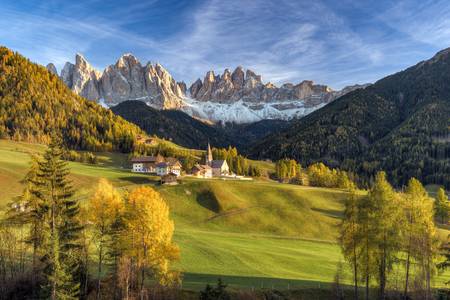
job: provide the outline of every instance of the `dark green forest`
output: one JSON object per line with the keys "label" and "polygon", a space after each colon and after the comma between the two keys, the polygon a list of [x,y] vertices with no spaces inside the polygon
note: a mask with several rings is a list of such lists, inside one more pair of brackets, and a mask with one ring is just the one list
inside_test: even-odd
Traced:
{"label": "dark green forest", "polygon": [[216,147],[223,147],[234,146],[242,151],[252,143],[272,133],[280,131],[288,125],[288,121],[276,120],[263,120],[258,122],[247,124],[209,124],[194,118],[183,112],[176,110],[158,110],[150,107],[141,101],[124,101],[111,109],[114,113],[135,124],[136,124],[150,135],[156,135],[160,137],[174,142],[179,145],[190,148],[203,149],[207,146],[208,142]]}
{"label": "dark green forest", "polygon": [[450,127],[450,49],[438,53],[431,59],[396,74],[387,77],[364,89],[357,90],[342,97],[321,109],[300,120],[294,121],[291,126],[280,134],[269,136],[252,146],[248,152],[252,158],[270,158],[274,159],[293,158],[306,165],[322,160],[331,167],[337,167],[358,174],[360,183],[368,187],[377,171],[384,170],[388,173],[390,180],[397,186],[405,185],[410,177],[415,177],[428,184],[432,183],[443,184],[450,188]]}

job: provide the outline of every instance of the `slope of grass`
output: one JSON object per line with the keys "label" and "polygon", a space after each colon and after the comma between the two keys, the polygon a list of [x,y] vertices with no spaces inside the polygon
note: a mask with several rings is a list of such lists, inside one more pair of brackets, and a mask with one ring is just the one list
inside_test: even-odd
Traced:
{"label": "slope of grass", "polygon": [[[333,280],[338,263],[343,260],[339,247],[336,243],[345,192],[334,189],[312,188],[283,184],[267,181],[240,181],[206,180],[187,178],[178,186],[156,186],[157,178],[142,174],[132,174],[127,168],[128,164],[126,155],[121,154],[99,153],[99,165],[93,165],[71,162],[69,166],[71,170],[71,178],[76,191],[76,197],[83,201],[89,196],[99,177],[105,177],[122,190],[130,189],[139,184],[152,184],[170,204],[171,215],[175,222],[175,241],[181,248],[181,257],[175,266],[184,273],[184,287],[195,289],[203,288],[207,282],[214,284],[219,276],[228,283],[236,287],[269,287],[282,288],[309,287],[313,288],[328,286]],[[0,140],[0,205],[3,206],[15,196],[20,195],[22,188],[21,180],[28,169],[29,153],[40,153],[44,151],[44,146]],[[450,278],[446,275],[436,278],[436,285],[440,286]],[[449,233],[446,229],[440,229],[440,234],[443,238]],[[352,279],[346,269],[346,282]]]}
{"label": "slope of grass", "polygon": [[263,233],[268,234],[324,240],[335,240],[337,236],[337,227],[340,221],[343,200],[345,196],[344,192],[336,190],[312,188],[266,182],[261,182],[209,180],[185,180],[184,184],[173,187],[161,187],[160,191],[164,198],[169,201],[175,220],[181,225],[192,228],[234,232]]}

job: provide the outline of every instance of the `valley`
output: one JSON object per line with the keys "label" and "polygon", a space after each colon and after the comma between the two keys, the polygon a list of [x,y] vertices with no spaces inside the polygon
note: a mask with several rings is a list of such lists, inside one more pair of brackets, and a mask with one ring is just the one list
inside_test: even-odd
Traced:
{"label": "valley", "polygon": [[[294,299],[415,300],[450,299],[450,49],[421,39],[390,23],[379,24],[380,30],[365,30],[380,19],[373,16],[373,10],[387,18],[391,12],[404,11],[403,6],[366,10],[365,3],[348,10],[349,3],[325,12],[326,3],[297,5],[296,1],[239,3],[215,1],[196,3],[140,3],[139,7],[111,3],[78,19],[48,24],[58,34],[44,47],[23,49],[13,42],[0,47],[0,300],[44,299],[59,300],[178,300],[261,300]],[[179,23],[192,20],[190,31],[163,27],[174,14]],[[59,38],[74,27],[91,37],[81,44],[75,31],[69,40]],[[260,17],[273,14],[274,29],[258,23]],[[25,37],[34,42],[54,35],[40,28],[45,33]],[[28,7],[21,19],[36,11],[59,18],[55,13],[44,13],[37,7]],[[297,22],[312,5],[315,10],[302,25]],[[87,3],[76,3],[70,10],[75,16]],[[84,51],[92,62],[79,53],[72,64],[67,56]],[[29,23],[48,23],[50,19],[43,16]],[[237,23],[224,29],[220,25],[231,20]],[[121,36],[111,47],[104,41]],[[383,46],[372,47],[375,39],[382,39]],[[17,25],[10,29],[24,39]],[[384,43],[394,36],[393,48]],[[198,8],[202,15],[191,19]],[[52,1],[50,11],[59,11]],[[167,12],[147,8],[163,7]],[[112,13],[105,19],[103,9]],[[348,19],[358,19],[359,27]],[[364,29],[364,36],[353,34]],[[240,41],[227,39],[239,35]],[[334,15],[346,15],[341,21]]]}
{"label": "valley", "polygon": [[[202,290],[207,282],[213,284],[220,277],[232,288],[239,289],[265,288],[286,289],[329,289],[333,282],[337,266],[343,259],[337,239],[347,192],[342,190],[299,186],[260,179],[253,182],[248,182],[182,178],[182,184],[175,186],[159,186],[159,177],[131,172],[127,155],[114,153],[98,153],[98,166],[69,161],[70,177],[76,191],[74,197],[80,200],[82,206],[92,194],[98,178],[107,178],[121,193],[141,185],[152,185],[169,204],[171,215],[175,222],[174,240],[181,248],[180,260],[174,264],[174,268],[183,272],[183,288],[190,290]],[[23,187],[22,179],[27,171],[31,153],[42,153],[46,146],[19,142],[0,140],[0,205],[4,208],[15,197],[21,194]],[[450,279],[450,272],[436,277],[434,284],[437,288]],[[439,229],[439,235],[442,240],[450,233],[447,229]],[[350,270],[345,269],[345,283],[351,284]],[[273,170],[273,166],[260,162]]]}

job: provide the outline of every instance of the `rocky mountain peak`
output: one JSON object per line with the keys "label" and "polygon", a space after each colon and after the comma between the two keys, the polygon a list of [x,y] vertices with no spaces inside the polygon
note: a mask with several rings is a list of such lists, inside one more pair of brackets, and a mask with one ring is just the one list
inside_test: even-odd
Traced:
{"label": "rocky mountain peak", "polygon": [[110,65],[101,73],[91,66],[88,62],[81,54],[77,54],[75,58],[75,64],[68,62],[65,65],[60,76],[67,86],[80,95],[91,100],[102,101],[109,105],[117,104],[123,101],[137,99],[142,100],[157,108],[175,108],[180,106],[181,99],[184,95],[182,88],[160,64],[153,65],[149,63],[143,67],[135,56],[127,52],[121,56],[114,65]]}
{"label": "rocky mountain peak", "polygon": [[352,90],[351,86],[341,91],[334,91],[329,87],[325,85],[318,85],[310,80],[305,80],[297,84],[291,83],[285,83],[279,87],[271,83],[263,83],[261,75],[249,69],[245,70],[241,66],[237,66],[231,74],[229,69],[225,69],[222,76],[215,76],[214,71],[208,71],[205,76],[203,82],[199,79],[193,83],[189,89],[191,97],[197,100],[224,103],[233,103],[240,100],[249,103],[268,103],[284,101],[301,101],[306,107],[326,104],[344,93]]}
{"label": "rocky mountain peak", "polygon": [[259,75],[255,74],[252,70],[248,69],[247,68],[246,75],[246,80],[254,79],[257,82],[261,82],[261,75]]}
{"label": "rocky mountain peak", "polygon": [[49,72],[55,75],[59,75],[57,73],[57,70],[54,64],[52,63],[48,63],[46,67]]}
{"label": "rocky mountain peak", "polygon": [[[199,78],[188,88],[184,82],[177,82],[161,64],[148,62],[144,66],[133,54],[125,53],[115,63],[108,66],[101,73],[91,66],[85,57],[80,54],[76,55],[74,64],[67,62],[61,71],[60,78],[76,93],[86,98],[111,106],[127,100],[140,100],[157,109],[180,109],[194,116],[216,122],[226,122],[245,123],[268,119],[287,119],[303,116],[322,106],[340,96],[362,86],[349,87],[339,91],[334,91],[326,85],[318,85],[308,79],[297,84],[287,82],[279,87],[270,82],[264,83],[261,76],[252,70],[238,66],[232,72],[227,68],[220,73],[211,70],[205,73],[203,80]],[[56,73],[56,68],[50,63],[47,67],[50,72]],[[185,97],[188,91],[189,97]]]}

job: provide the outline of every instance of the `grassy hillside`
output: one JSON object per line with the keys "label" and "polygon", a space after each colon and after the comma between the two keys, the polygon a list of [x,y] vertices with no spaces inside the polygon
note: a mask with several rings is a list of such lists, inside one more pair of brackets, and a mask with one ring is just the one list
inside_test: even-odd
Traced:
{"label": "grassy hillside", "polygon": [[[140,184],[152,184],[169,203],[172,217],[175,221],[175,242],[181,247],[181,259],[175,266],[184,273],[184,288],[201,289],[207,282],[214,283],[220,277],[233,286],[251,288],[268,287],[281,288],[310,287],[314,288],[328,286],[333,280],[337,265],[342,259],[339,246],[335,242],[338,232],[345,194],[342,190],[313,188],[259,181],[249,182],[213,180],[184,179],[181,185],[163,187],[156,185],[157,178],[140,174],[131,174],[127,168],[127,159],[125,154],[99,154],[99,166],[70,162],[71,176],[76,192],[76,196],[83,200],[87,199],[99,177],[107,178],[123,191]],[[0,205],[5,205],[13,197],[19,195],[22,189],[20,181],[27,170],[30,152],[43,152],[44,146],[0,140]],[[441,276],[435,282],[439,285],[449,279],[448,276]],[[446,235],[447,231],[442,231],[442,236]],[[347,272],[347,280],[351,279]]]}

